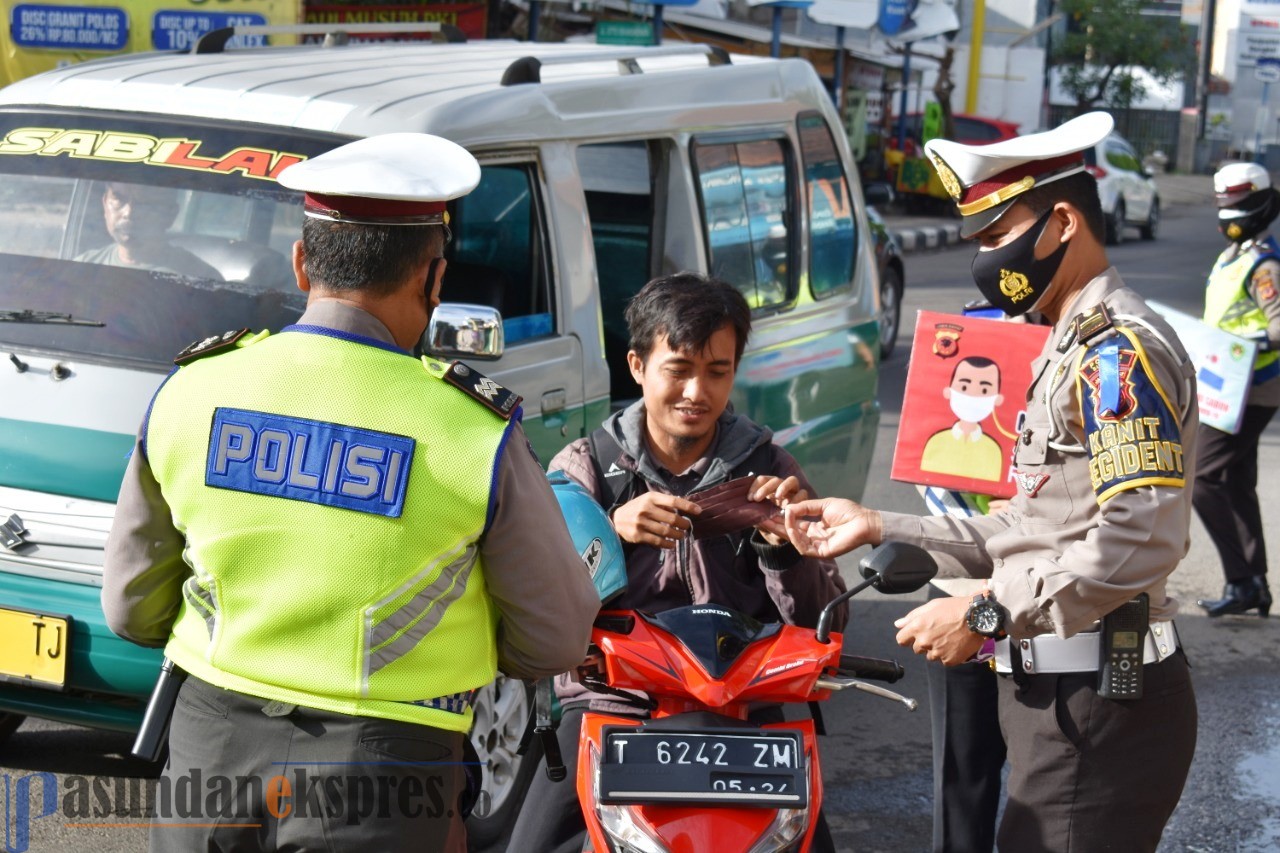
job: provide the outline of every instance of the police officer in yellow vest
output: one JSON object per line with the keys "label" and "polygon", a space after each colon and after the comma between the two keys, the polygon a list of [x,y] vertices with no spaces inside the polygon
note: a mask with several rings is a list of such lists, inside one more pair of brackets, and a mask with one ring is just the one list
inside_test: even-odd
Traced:
{"label": "police officer in yellow vest", "polygon": [[1230,243],[1217,260],[1209,277],[1205,299],[1204,322],[1259,343],[1252,384],[1238,434],[1232,435],[1202,424],[1199,435],[1194,506],[1220,556],[1226,581],[1222,599],[1198,601],[1211,617],[1256,611],[1267,617],[1272,601],[1266,577],[1267,563],[1261,512],[1256,489],[1258,470],[1258,440],[1280,405],[1280,246],[1267,229],[1280,212],[1280,194],[1273,188],[1267,170],[1255,163],[1228,163],[1214,175],[1220,229]]}
{"label": "police officer in yellow vest", "polygon": [[[174,796],[152,823],[151,849],[462,851],[463,742],[472,722],[472,693],[493,679],[497,668],[522,679],[554,675],[581,661],[599,603],[553,495],[520,427],[519,398],[465,366],[412,355],[438,299],[448,238],[446,202],[472,191],[481,176],[477,161],[459,145],[426,134],[388,134],[351,143],[283,171],[279,183],[305,192],[305,225],[294,250],[294,273],[309,302],[299,322],[277,334],[234,332],[188,347],[152,402],[126,474],[107,546],[102,602],[111,630],[139,644],[165,647],[167,657],[188,674],[177,699],[162,787]],[[194,788],[194,802],[176,801]]]}

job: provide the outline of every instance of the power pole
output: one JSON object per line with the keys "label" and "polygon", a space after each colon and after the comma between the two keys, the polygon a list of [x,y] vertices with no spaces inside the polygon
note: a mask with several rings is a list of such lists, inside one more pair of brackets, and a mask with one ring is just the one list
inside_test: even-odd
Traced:
{"label": "power pole", "polygon": [[1216,0],[1205,0],[1200,37],[1200,58],[1197,85],[1197,114],[1196,135],[1197,145],[1204,140],[1207,123],[1207,108],[1208,104],[1215,28],[1216,24]]}

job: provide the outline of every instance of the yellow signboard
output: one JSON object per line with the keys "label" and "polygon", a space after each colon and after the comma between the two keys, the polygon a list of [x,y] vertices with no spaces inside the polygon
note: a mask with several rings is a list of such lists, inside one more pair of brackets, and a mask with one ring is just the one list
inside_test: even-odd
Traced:
{"label": "yellow signboard", "polygon": [[[7,83],[47,70],[90,59],[130,52],[187,50],[206,32],[230,26],[299,23],[300,0],[35,0],[0,0],[7,24],[0,36],[0,83]],[[238,36],[231,46],[249,46],[273,43],[294,43],[295,36]]]}

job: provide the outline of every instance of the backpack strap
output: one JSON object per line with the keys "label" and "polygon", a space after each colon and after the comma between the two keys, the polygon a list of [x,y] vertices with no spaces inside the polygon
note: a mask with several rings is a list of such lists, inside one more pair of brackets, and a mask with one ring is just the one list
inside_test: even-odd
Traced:
{"label": "backpack strap", "polygon": [[756,447],[748,457],[732,469],[729,479],[737,479],[744,476],[753,476],[767,473],[771,467],[773,446],[771,441],[763,443]]}
{"label": "backpack strap", "polygon": [[616,507],[633,498],[634,487],[638,476],[632,469],[623,468],[617,464],[624,454],[622,447],[604,427],[598,427],[589,434],[588,439],[590,457],[595,469],[599,503],[611,515]]}

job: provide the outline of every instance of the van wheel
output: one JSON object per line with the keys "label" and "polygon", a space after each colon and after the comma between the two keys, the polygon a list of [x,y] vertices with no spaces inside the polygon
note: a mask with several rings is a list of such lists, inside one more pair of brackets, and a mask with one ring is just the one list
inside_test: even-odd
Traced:
{"label": "van wheel", "polygon": [[1151,240],[1156,239],[1160,215],[1159,204],[1159,198],[1153,198],[1148,218],[1145,224],[1140,227],[1140,233],[1143,240]]}
{"label": "van wheel", "polygon": [[895,346],[900,324],[901,304],[903,292],[903,282],[901,273],[894,266],[887,266],[882,274],[880,288],[880,302],[879,331],[881,360],[887,359],[892,353]]}
{"label": "van wheel", "polygon": [[501,840],[513,824],[539,760],[532,749],[523,756],[517,754],[532,709],[532,688],[524,682],[499,673],[495,681],[479,691],[474,702],[475,720],[470,738],[481,763],[482,785],[479,800],[467,822],[468,846],[474,850],[490,846]]}
{"label": "van wheel", "polygon": [[0,714],[0,745],[12,734],[17,730],[25,719],[25,715],[13,714]]}
{"label": "van wheel", "polygon": [[1125,216],[1125,206],[1123,200],[1117,200],[1116,206],[1112,214],[1106,221],[1106,244],[1111,245],[1118,245],[1124,242]]}

